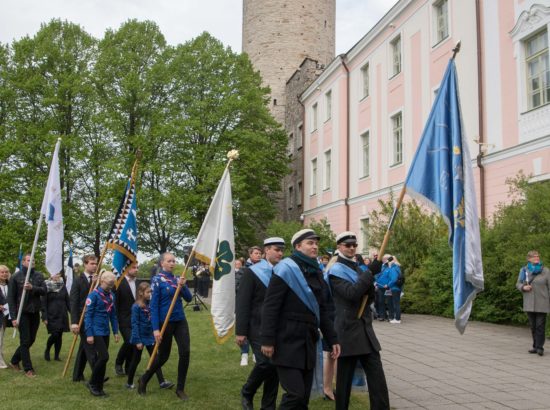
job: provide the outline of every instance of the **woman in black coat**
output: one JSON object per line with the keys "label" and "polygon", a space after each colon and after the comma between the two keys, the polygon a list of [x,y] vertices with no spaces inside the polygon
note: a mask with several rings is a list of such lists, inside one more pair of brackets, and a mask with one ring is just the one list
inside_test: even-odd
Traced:
{"label": "woman in black coat", "polygon": [[42,319],[46,325],[50,336],[47,341],[46,349],[44,355],[45,360],[50,361],[50,349],[54,345],[54,360],[60,361],[59,355],[62,344],[62,333],[69,331],[68,311],[70,310],[70,304],[69,295],[62,277],[59,275],[53,275],[50,279],[46,281],[47,291],[46,295],[42,297]]}

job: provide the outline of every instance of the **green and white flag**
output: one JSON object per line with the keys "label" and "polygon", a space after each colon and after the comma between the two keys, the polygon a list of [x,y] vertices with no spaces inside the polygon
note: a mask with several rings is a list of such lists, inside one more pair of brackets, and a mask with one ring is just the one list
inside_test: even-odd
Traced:
{"label": "green and white flag", "polygon": [[209,265],[213,280],[211,314],[216,337],[218,343],[223,343],[230,337],[235,321],[235,284],[234,263],[235,257],[231,186],[229,170],[229,165],[225,170],[197,238],[194,248],[196,258]]}

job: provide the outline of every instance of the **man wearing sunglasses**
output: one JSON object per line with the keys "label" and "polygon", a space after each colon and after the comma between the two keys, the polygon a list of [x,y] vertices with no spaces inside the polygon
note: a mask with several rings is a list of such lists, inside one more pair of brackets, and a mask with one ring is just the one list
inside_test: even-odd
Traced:
{"label": "man wearing sunglasses", "polygon": [[356,318],[364,296],[368,295],[368,303],[375,298],[373,274],[380,271],[381,263],[376,259],[371,263],[368,270],[362,271],[358,266],[354,258],[358,244],[355,233],[347,231],[338,235],[336,239],[338,254],[338,259],[328,272],[328,281],[331,289],[336,311],[335,328],[341,347],[341,351],[337,366],[336,409],[341,410],[348,409],[353,375],[358,360],[366,372],[370,401],[370,409],[375,410],[390,409],[387,385],[379,352],[381,348],[374,331],[372,324],[372,313],[370,309],[365,309],[361,318]]}

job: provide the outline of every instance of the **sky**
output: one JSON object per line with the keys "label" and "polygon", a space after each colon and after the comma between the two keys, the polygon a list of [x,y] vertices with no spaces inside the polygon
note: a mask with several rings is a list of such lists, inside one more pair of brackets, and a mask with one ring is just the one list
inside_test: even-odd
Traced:
{"label": "sky", "polygon": [[[9,43],[27,35],[32,36],[39,30],[41,23],[46,23],[53,18],[58,18],[79,24],[89,33],[100,39],[107,28],[117,29],[124,21],[133,18],[140,20],[151,20],[157,23],[169,44],[175,45],[190,40],[206,30],[236,52],[241,52],[242,0],[1,0],[0,27],[0,43]],[[395,4],[396,0],[336,0],[336,55],[346,52],[367,33],[372,26]]]}

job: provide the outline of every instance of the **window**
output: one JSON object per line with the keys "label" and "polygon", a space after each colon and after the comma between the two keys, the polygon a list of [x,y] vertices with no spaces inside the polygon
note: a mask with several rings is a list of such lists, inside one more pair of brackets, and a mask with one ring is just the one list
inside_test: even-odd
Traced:
{"label": "window", "polygon": [[401,39],[400,35],[391,41],[391,45],[392,65],[392,76],[398,75],[401,71],[401,62],[402,58],[401,53]]}
{"label": "window", "polygon": [[402,113],[399,113],[391,117],[392,125],[393,151],[393,161],[392,165],[401,164],[403,159],[403,149],[402,126]]}
{"label": "window", "polygon": [[369,220],[370,219],[367,218],[360,220],[361,224],[361,231],[362,249],[361,253],[368,255],[369,253],[368,235],[369,227]]}
{"label": "window", "polygon": [[362,151],[362,170],[361,177],[363,178],[369,176],[370,160],[370,138],[369,131],[368,131],[361,135]]}
{"label": "window", "polygon": [[331,119],[332,105],[332,91],[330,91],[325,94],[325,101],[326,111],[325,120],[327,121]]}
{"label": "window", "polygon": [[449,35],[448,12],[448,0],[441,0],[434,3],[435,32],[436,44],[446,39]]}
{"label": "window", "polygon": [[550,102],[550,70],[548,40],[548,31],[541,31],[525,41],[526,68],[527,78],[528,108],[533,109]]}
{"label": "window", "polygon": [[325,152],[325,167],[324,180],[324,184],[323,189],[326,190],[330,189],[331,185],[331,150],[329,150]]}
{"label": "window", "polygon": [[361,69],[362,90],[361,98],[365,98],[369,96],[369,65],[367,62]]}
{"label": "window", "polygon": [[288,137],[288,153],[289,157],[291,157],[294,151],[294,134],[292,133],[290,133]]}
{"label": "window", "polygon": [[312,105],[311,120],[311,126],[312,132],[316,130],[317,130],[318,118],[318,104],[316,103]]}
{"label": "window", "polygon": [[317,160],[316,158],[312,160],[311,161],[311,184],[310,195],[315,195],[317,192]]}
{"label": "window", "polygon": [[296,147],[297,149],[301,149],[302,148],[303,134],[303,126],[301,123],[299,126],[298,124],[298,129],[296,139]]}
{"label": "window", "polygon": [[296,200],[297,207],[302,205],[302,183],[300,180],[297,185]]}
{"label": "window", "polygon": [[287,200],[288,204],[288,210],[292,210],[293,209],[294,197],[293,187],[291,185],[288,189],[288,196]]}

